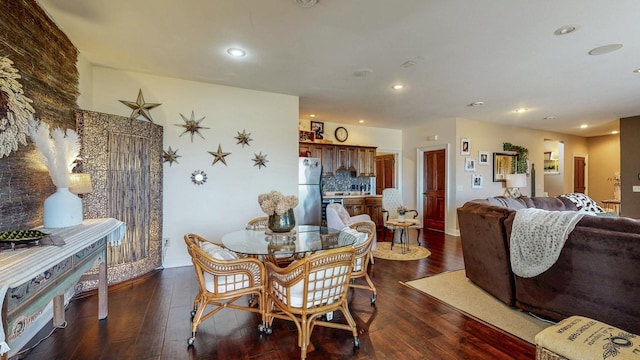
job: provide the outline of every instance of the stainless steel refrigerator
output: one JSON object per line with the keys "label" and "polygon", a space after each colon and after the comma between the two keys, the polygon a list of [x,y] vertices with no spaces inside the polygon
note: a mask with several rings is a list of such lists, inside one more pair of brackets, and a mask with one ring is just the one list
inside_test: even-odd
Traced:
{"label": "stainless steel refrigerator", "polygon": [[300,157],[299,160],[299,171],[298,175],[299,193],[299,205],[297,223],[299,225],[321,225],[322,217],[322,201],[321,178],[322,175],[321,162],[319,158]]}

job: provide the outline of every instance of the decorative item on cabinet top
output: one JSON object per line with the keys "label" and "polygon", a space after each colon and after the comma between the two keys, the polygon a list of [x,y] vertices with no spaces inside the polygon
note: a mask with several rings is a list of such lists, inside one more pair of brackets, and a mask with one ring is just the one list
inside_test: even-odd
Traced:
{"label": "decorative item on cabinet top", "polygon": [[138,119],[139,116],[141,116],[148,120],[149,122],[153,122],[150,112],[150,110],[162,104],[158,103],[146,103],[141,89],[140,88],[136,102],[122,100],[118,100],[133,110],[130,116],[130,119]]}

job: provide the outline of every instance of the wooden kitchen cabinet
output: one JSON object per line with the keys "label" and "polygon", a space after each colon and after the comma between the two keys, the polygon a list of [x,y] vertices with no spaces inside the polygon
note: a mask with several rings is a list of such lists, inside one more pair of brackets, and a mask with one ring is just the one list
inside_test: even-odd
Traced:
{"label": "wooden kitchen cabinet", "polygon": [[321,159],[322,169],[322,176],[334,176],[335,156],[335,146],[329,146],[321,144],[305,143],[299,142],[299,156],[319,158]]}
{"label": "wooden kitchen cabinet", "polygon": [[299,156],[306,156],[320,158],[322,164],[324,177],[336,176],[337,171],[349,171],[360,177],[376,177],[376,147],[347,146],[339,145],[299,142]]}
{"label": "wooden kitchen cabinet", "polygon": [[376,177],[376,148],[366,147],[358,147],[358,176],[365,177]]}
{"label": "wooden kitchen cabinet", "polygon": [[384,228],[384,215],[382,212],[382,197],[365,197],[365,203],[367,214],[371,217],[372,221],[376,224],[377,231],[382,231]]}
{"label": "wooden kitchen cabinet", "polygon": [[350,215],[350,216],[354,216],[367,213],[367,210],[364,196],[359,198],[344,198],[343,203],[344,207]]}
{"label": "wooden kitchen cabinet", "polygon": [[358,173],[358,147],[336,146],[335,152],[336,156],[335,171],[347,171],[351,172]]}

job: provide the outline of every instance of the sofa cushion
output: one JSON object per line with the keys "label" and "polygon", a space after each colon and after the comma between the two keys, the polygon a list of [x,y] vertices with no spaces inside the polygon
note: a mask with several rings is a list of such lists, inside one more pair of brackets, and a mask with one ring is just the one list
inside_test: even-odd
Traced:
{"label": "sofa cushion", "polygon": [[[230,291],[243,289],[249,287],[249,279],[247,275],[243,275],[217,276],[217,292],[215,286],[214,276],[208,272],[204,272],[203,276],[204,278],[206,290],[212,293],[225,293]],[[213,258],[217,260],[235,260],[239,258],[236,253],[212,243],[201,243],[201,249]]]}
{"label": "sofa cushion", "polygon": [[578,211],[584,211],[598,213],[604,212],[604,210],[592,199],[588,196],[584,194],[580,193],[571,193],[569,194],[560,195],[559,197],[567,199],[574,203],[576,206]]}

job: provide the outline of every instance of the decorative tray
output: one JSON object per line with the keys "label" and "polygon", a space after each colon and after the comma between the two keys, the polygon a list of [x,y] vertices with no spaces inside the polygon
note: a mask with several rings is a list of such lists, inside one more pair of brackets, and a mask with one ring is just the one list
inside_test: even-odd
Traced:
{"label": "decorative tray", "polygon": [[18,243],[34,241],[39,240],[49,235],[37,230],[17,230],[15,231],[0,232],[0,243]]}

